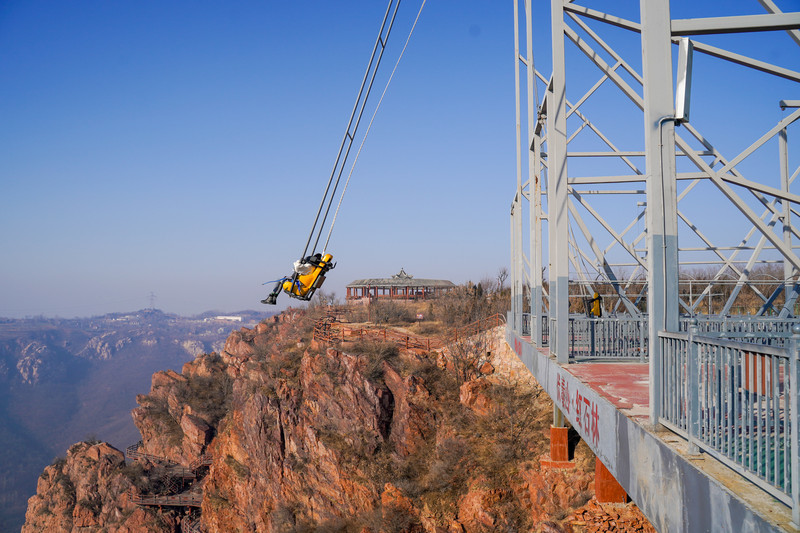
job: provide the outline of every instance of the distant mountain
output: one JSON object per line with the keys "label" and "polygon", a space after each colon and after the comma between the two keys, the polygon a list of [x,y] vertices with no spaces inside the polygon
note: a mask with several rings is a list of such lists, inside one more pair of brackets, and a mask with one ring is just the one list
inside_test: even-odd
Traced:
{"label": "distant mountain", "polygon": [[231,313],[215,311],[192,317],[182,317],[151,309],[76,319],[52,319],[44,318],[12,319],[0,318],[0,531],[18,531],[24,521],[27,500],[36,490],[37,476],[54,457],[61,454],[75,441],[94,436],[122,448],[137,441],[139,436],[130,414],[134,407],[136,394],[149,391],[152,373],[170,367],[180,372],[183,364],[201,354],[220,350],[230,332],[243,326],[251,327],[268,314],[252,311]]}

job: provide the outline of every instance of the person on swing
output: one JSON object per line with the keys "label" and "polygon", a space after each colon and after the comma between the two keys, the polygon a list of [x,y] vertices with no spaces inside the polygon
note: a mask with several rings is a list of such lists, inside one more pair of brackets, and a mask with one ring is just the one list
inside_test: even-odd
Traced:
{"label": "person on swing", "polygon": [[320,288],[325,279],[325,273],[335,267],[335,264],[330,262],[332,258],[331,254],[316,253],[305,258],[294,262],[292,275],[277,280],[272,292],[260,302],[270,305],[276,305],[278,296],[282,290],[292,297],[306,301],[310,300],[316,290]]}

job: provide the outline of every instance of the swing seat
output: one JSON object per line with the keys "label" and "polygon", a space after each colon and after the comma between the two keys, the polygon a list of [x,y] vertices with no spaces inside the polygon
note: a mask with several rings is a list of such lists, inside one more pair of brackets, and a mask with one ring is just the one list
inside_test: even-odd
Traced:
{"label": "swing seat", "polygon": [[[300,265],[295,265],[295,271],[294,275],[283,283],[283,291],[287,293],[290,297],[305,301],[309,301],[324,282],[326,273],[336,266],[331,262],[332,254],[326,254],[321,257],[318,253],[314,256],[311,256],[302,261]],[[304,274],[299,272],[309,272]]]}

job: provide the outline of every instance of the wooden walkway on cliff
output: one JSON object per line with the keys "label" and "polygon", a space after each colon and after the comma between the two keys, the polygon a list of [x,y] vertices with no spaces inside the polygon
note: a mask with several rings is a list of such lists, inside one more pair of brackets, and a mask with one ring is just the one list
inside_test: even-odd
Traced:
{"label": "wooden walkway on cliff", "polygon": [[[138,442],[126,448],[127,457],[133,459],[146,459],[153,462],[168,464],[162,470],[160,474],[165,481],[170,492],[178,491],[179,484],[174,480],[178,479],[182,481],[199,479],[198,472],[200,468],[210,466],[214,457],[209,454],[204,454],[192,461],[188,467],[176,463],[164,457],[139,451],[143,441]],[[136,505],[147,506],[201,507],[203,495],[202,491],[191,491],[175,494],[160,495],[138,494],[132,487],[129,497],[130,501]]]}
{"label": "wooden walkway on cliff", "polygon": [[210,454],[203,454],[190,463],[188,467],[180,465],[165,457],[138,451],[143,444],[142,440],[138,442],[126,448],[126,456],[131,459],[143,458],[158,463],[166,463],[171,466],[166,467],[172,472],[180,472],[182,468],[184,472],[190,472],[193,478],[196,471],[202,467],[211,465],[214,457]]}
{"label": "wooden walkway on cliff", "polygon": [[393,343],[400,348],[429,351],[443,348],[447,345],[465,339],[492,328],[505,324],[505,317],[499,313],[459,328],[455,328],[451,334],[444,338],[434,338],[414,335],[385,327],[369,326],[352,327],[342,322],[334,315],[329,315],[316,322],[314,329],[314,340],[329,344],[339,344],[344,342],[364,340]]}
{"label": "wooden walkway on cliff", "polygon": [[202,492],[189,492],[172,495],[144,495],[136,493],[132,490],[129,496],[129,500],[136,505],[145,506],[156,506],[197,507],[201,507],[203,496]]}

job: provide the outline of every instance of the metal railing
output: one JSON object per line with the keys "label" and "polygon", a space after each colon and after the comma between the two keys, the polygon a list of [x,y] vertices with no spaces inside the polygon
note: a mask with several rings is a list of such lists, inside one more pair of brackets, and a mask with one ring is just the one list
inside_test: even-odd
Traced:
{"label": "metal railing", "polygon": [[523,336],[532,336],[532,326],[531,322],[532,318],[530,313],[522,313],[522,318],[521,325],[522,329],[521,334]]}
{"label": "metal railing", "polygon": [[213,457],[211,453],[207,453],[201,455],[196,459],[190,463],[190,468],[192,471],[196,471],[202,467],[212,466],[213,462]]}
{"label": "metal railing", "polygon": [[436,339],[413,335],[396,331],[388,328],[366,327],[349,327],[337,322],[320,321],[314,327],[314,340],[333,345],[348,341],[367,340],[391,343],[406,349],[429,350],[441,348],[444,344]]}
{"label": "metal railing", "polygon": [[797,318],[787,319],[780,319],[773,317],[749,316],[740,316],[724,317],[699,315],[695,317],[681,317],[679,324],[679,331],[687,332],[691,323],[696,320],[700,332],[712,336],[718,336],[729,339],[739,339],[745,342],[775,346],[785,346],[792,335],[792,327],[800,322]]}
{"label": "metal railing", "polygon": [[630,317],[616,318],[593,318],[572,316],[569,320],[569,329],[568,334],[571,360],[585,359],[620,359],[645,361],[648,353],[647,321],[643,319]]}
{"label": "metal railing", "polygon": [[[530,339],[540,347],[547,346],[549,345],[549,323],[547,314],[542,316],[541,331],[541,337],[537,343],[535,339]],[[532,317],[531,313],[522,313],[522,327],[521,336],[533,336],[533,330]]]}
{"label": "metal railing", "polygon": [[506,320],[504,316],[498,313],[476,321],[460,328],[455,328],[454,332],[445,341],[446,345],[452,342],[456,342],[460,339],[471,337],[479,333],[505,324]]}
{"label": "metal railing", "polygon": [[[647,325],[648,315],[644,314],[638,317],[616,317],[590,318],[583,315],[571,315],[569,329],[570,347],[570,358],[625,358],[638,357],[642,353],[646,354],[649,343],[649,334]],[[773,317],[739,316],[725,317],[702,315],[694,317],[682,316],[679,321],[679,331],[687,332],[690,324],[696,322],[700,332],[708,336],[772,346],[785,346],[790,339],[792,327],[800,322],[797,318],[787,319],[778,319]],[[540,347],[549,345],[549,329],[550,325],[547,314],[542,316],[541,339],[530,339]],[[523,313],[521,323],[522,327],[521,336],[533,336],[533,316],[529,313]],[[594,324],[594,347],[592,351],[592,324]]]}
{"label": "metal railing", "polygon": [[126,456],[130,459],[138,459],[140,458],[149,460],[153,462],[172,464],[174,464],[174,462],[164,457],[138,451],[143,446],[143,442],[141,440],[136,443],[127,447],[126,450]]}
{"label": "metal railing", "polygon": [[541,336],[541,346],[549,346],[549,339],[550,329],[548,315],[543,315],[542,320],[541,329],[542,327]]}
{"label": "metal railing", "polygon": [[657,373],[660,380],[661,397],[650,400],[659,402],[660,422],[673,431],[688,439],[691,453],[701,449],[730,467],[792,508],[795,522],[800,518],[800,487],[793,488],[792,480],[798,480],[798,403],[797,399],[799,334],[794,336],[787,347],[767,346],[700,335],[700,327],[692,327],[688,333],[660,332],[661,366]]}
{"label": "metal railing", "polygon": [[202,494],[193,492],[175,495],[143,495],[136,493],[132,488],[129,497],[129,501],[134,504],[142,506],[165,506],[188,507],[201,507],[202,501]]}

